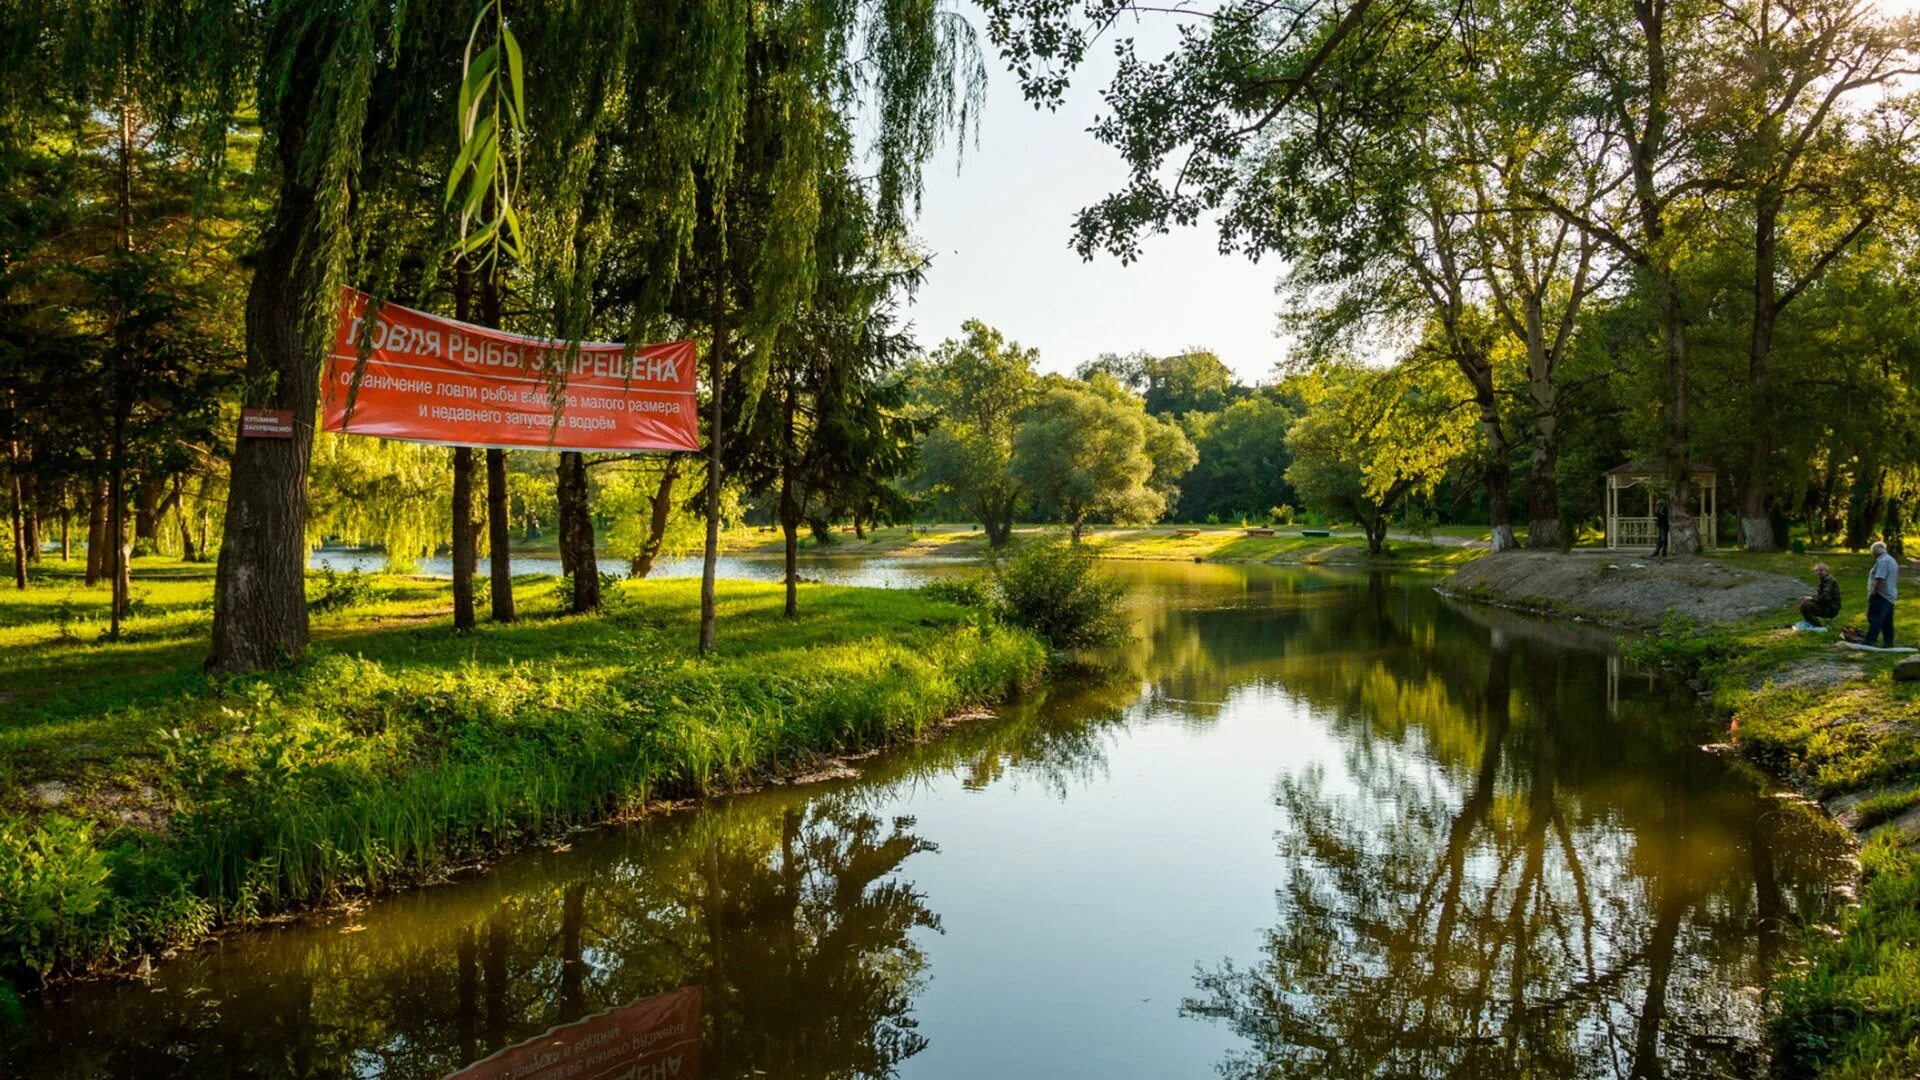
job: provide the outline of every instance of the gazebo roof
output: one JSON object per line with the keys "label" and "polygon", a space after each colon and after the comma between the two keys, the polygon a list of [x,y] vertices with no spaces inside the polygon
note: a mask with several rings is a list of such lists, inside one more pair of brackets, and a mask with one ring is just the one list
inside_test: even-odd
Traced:
{"label": "gazebo roof", "polygon": [[[1626,463],[1606,470],[1606,475],[1636,476],[1657,476],[1666,472],[1665,466],[1651,466],[1634,463]],[[1691,468],[1693,475],[1716,475],[1716,470],[1704,464],[1694,463]]]}

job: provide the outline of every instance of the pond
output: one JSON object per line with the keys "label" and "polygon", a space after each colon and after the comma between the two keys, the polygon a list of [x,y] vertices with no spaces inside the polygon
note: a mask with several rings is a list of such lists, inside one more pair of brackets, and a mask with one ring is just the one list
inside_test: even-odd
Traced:
{"label": "pond", "polygon": [[[961,572],[977,560],[919,556],[909,557],[838,555],[802,555],[796,560],[802,580],[828,584],[888,588],[912,587],[935,577]],[[761,581],[784,581],[784,558],[779,554],[731,554],[718,557],[717,574],[719,578]],[[308,563],[312,568],[377,573],[386,569],[386,555],[378,551],[327,547],[313,552]],[[649,576],[663,578],[700,577],[703,567],[701,557],[662,557],[656,561]],[[559,557],[514,556],[513,574],[562,575]],[[430,556],[419,561],[418,573],[430,577],[451,578],[451,559],[447,556]],[[628,559],[603,557],[596,560],[600,572],[625,579],[629,570]],[[479,562],[479,577],[489,576],[485,558]]]}
{"label": "pond", "polygon": [[1816,815],[1700,745],[1713,737],[1696,705],[1625,664],[1607,636],[1443,599],[1427,575],[1213,565],[1116,565],[1134,585],[1135,642],[1116,653],[1117,675],[1056,685],[927,743],[861,762],[860,775],[768,790],[588,831],[444,884],[271,931],[234,935],[160,964],[150,981],[80,984],[28,1003],[28,1027],[0,1052],[4,1076],[445,1076],[488,1058],[468,1076],[940,1077],[1614,1077],[1762,1075],[1760,986],[1791,958],[1797,923],[1829,914],[1848,878],[1848,842]]}

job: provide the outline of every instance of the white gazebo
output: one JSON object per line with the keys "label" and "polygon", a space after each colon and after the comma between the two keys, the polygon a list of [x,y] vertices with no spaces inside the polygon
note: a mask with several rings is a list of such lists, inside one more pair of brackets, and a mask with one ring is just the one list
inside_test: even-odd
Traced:
{"label": "white gazebo", "polygon": [[[1654,507],[1664,487],[1665,472],[1663,468],[1625,464],[1606,471],[1606,544],[1608,548],[1654,548],[1657,536]],[[1696,464],[1692,468],[1693,509],[1703,548],[1717,547],[1717,473],[1708,466]],[[1646,516],[1623,516],[1622,511],[1623,493],[1629,502],[1638,502],[1629,489],[1643,487],[1646,501]]]}

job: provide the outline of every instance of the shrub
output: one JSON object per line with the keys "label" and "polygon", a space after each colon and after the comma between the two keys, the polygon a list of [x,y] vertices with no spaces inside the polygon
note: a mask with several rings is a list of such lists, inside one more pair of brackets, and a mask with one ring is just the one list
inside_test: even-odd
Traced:
{"label": "shrub", "polygon": [[369,602],[374,598],[375,590],[371,579],[354,568],[342,575],[329,567],[321,569],[316,587],[310,594],[307,601],[309,612],[321,613],[348,609]]}
{"label": "shrub", "polygon": [[[575,583],[572,575],[565,575],[560,578],[555,590],[555,595],[563,610],[572,610],[574,603],[574,591]],[[604,572],[598,572],[600,592],[603,603],[612,596],[617,595],[615,591],[621,580],[620,575]]]}
{"label": "shrub", "polygon": [[90,824],[51,814],[36,826],[18,818],[0,819],[0,974],[21,968],[43,978],[60,958],[74,951],[75,944],[93,937],[95,917],[109,912],[108,869],[105,854],[95,845]]}
{"label": "shrub", "polygon": [[1295,508],[1289,504],[1282,504],[1270,508],[1268,513],[1271,524],[1278,526],[1285,526],[1290,525],[1294,522],[1295,514]]}
{"label": "shrub", "polygon": [[938,579],[921,586],[921,592],[934,599],[971,608],[988,609],[993,607],[995,598],[992,582],[984,576],[965,576],[950,578]]}
{"label": "shrub", "polygon": [[1126,587],[1098,572],[1092,553],[1074,545],[1057,541],[1025,543],[997,566],[993,580],[1002,618],[1012,624],[1035,632],[1056,649],[1067,650],[1113,643],[1126,634],[1120,606]]}

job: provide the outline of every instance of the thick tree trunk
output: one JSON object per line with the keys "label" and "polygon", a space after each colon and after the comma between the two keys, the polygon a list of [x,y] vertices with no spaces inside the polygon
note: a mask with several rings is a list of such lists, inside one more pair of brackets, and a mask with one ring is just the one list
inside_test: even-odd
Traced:
{"label": "thick tree trunk", "polygon": [[1076,518],[1071,522],[1070,543],[1077,545],[1081,542],[1083,535],[1085,523],[1084,518]]}
{"label": "thick tree trunk", "polygon": [[630,568],[630,577],[644,578],[649,574],[663,544],[665,532],[670,521],[673,490],[679,474],[680,462],[677,455],[669,455],[655,493],[651,496],[649,530],[642,547],[633,557]]}
{"label": "thick tree trunk", "polygon": [[509,503],[507,487],[505,451],[496,447],[486,450],[487,516],[489,548],[491,620],[508,624],[515,620],[515,607],[511,576]]}
{"label": "thick tree trunk", "polygon": [[1688,422],[1688,347],[1684,312],[1675,285],[1663,280],[1659,285],[1669,398],[1665,426],[1663,456],[1665,461],[1669,512],[1668,555],[1694,555],[1702,550],[1702,539],[1693,508],[1693,475]]}
{"label": "thick tree trunk", "polygon": [[456,631],[471,631],[475,626],[474,578],[477,568],[477,531],[473,517],[473,487],[474,455],[471,447],[452,447],[452,488],[451,492],[452,528],[453,623]]}
{"label": "thick tree trunk", "polygon": [[143,540],[150,546],[158,544],[158,523],[164,511],[161,501],[163,487],[155,481],[143,479],[135,488],[134,536],[136,543]]}
{"label": "thick tree trunk", "polygon": [[560,507],[560,545],[573,582],[571,610],[576,613],[596,610],[600,605],[600,588],[589,499],[587,471],[583,453],[570,451],[560,453],[558,496]]}
{"label": "thick tree trunk", "polygon": [[312,422],[318,403],[318,356],[301,317],[324,272],[308,239],[314,211],[313,192],[283,182],[274,221],[263,239],[245,309],[247,406],[292,410],[295,430],[291,439],[240,438],[233,457],[222,544],[217,565],[209,671],[220,674],[254,671],[298,659],[310,639],[305,591],[307,476],[313,440]]}
{"label": "thick tree trunk", "polygon": [[1560,503],[1557,488],[1558,428],[1558,389],[1554,384],[1555,355],[1547,343],[1545,321],[1536,296],[1527,300],[1524,318],[1528,337],[1529,365],[1529,387],[1533,416],[1531,439],[1532,460],[1528,480],[1528,547],[1541,550],[1558,548],[1561,544]]}
{"label": "thick tree trunk", "polygon": [[1387,532],[1390,519],[1388,510],[1384,508],[1370,520],[1363,524],[1370,555],[1382,555],[1385,536]]}

